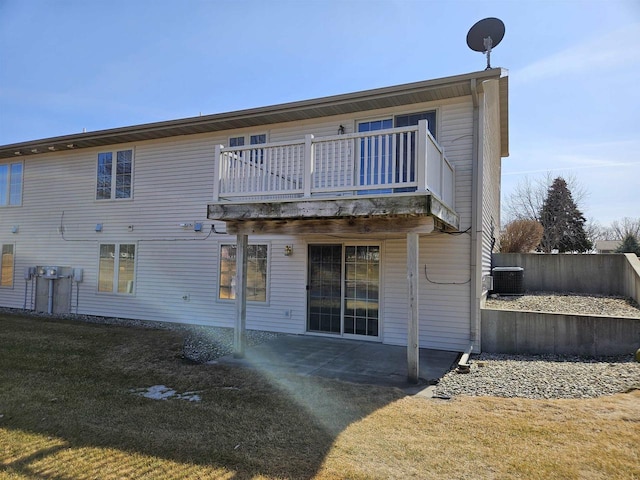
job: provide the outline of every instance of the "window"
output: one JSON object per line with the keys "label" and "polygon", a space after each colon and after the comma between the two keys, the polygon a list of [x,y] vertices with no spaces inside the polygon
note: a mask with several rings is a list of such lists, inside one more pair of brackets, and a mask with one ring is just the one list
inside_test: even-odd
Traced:
{"label": "window", "polygon": [[[268,245],[249,245],[247,253],[247,279],[246,284],[247,301],[262,302],[267,302]],[[236,298],[235,285],[236,287],[236,245],[223,244],[220,250],[220,266],[219,299],[224,300],[231,300]]]}
{"label": "window", "polygon": [[265,144],[266,142],[266,134],[261,134],[257,135],[251,135],[250,138],[250,145],[254,145]]}
{"label": "window", "polygon": [[232,147],[240,147],[244,146],[244,142],[245,140],[244,136],[239,136],[241,137],[233,137],[229,138],[229,146]]}
{"label": "window", "polygon": [[14,267],[14,248],[13,244],[4,244],[1,246],[0,269],[0,287],[13,287]]}
{"label": "window", "polygon": [[0,206],[16,206],[21,205],[22,197],[23,169],[23,165],[20,161],[19,163],[0,164]]}
{"label": "window", "polygon": [[[98,154],[96,200],[124,199],[131,199],[132,186],[133,150],[123,150],[114,152],[103,152]],[[115,156],[115,167],[113,162]]]}
{"label": "window", "polygon": [[[360,181],[360,185],[379,185],[391,182],[391,173],[390,150],[389,152],[390,142],[384,137],[368,137],[360,139],[360,169],[359,173]],[[361,122],[358,125],[358,132],[369,132],[383,130],[392,128],[393,124],[392,118],[380,120]],[[364,193],[370,193],[370,191],[365,191]]]}
{"label": "window", "polygon": [[[229,138],[229,147],[233,148],[236,147],[241,147],[245,146],[247,137],[249,141],[249,145],[256,145],[265,144],[267,141],[267,134],[256,134],[256,135],[232,137]],[[250,161],[253,162],[262,163],[264,158],[264,149],[250,149]]]}
{"label": "window", "polygon": [[[366,185],[379,186],[390,183],[405,183],[416,182],[416,151],[417,145],[415,132],[406,132],[389,135],[380,135],[362,138],[359,147],[359,185]],[[388,118],[359,122],[357,126],[358,132],[373,132],[393,128],[416,126],[420,120],[426,119],[428,123],[428,129],[435,138],[436,126],[436,111],[429,111],[410,114],[398,115],[393,118]],[[415,186],[390,189],[360,190],[359,194],[402,192],[415,191]],[[395,151],[392,150],[395,141]]]}
{"label": "window", "polygon": [[98,292],[133,294],[134,290],[135,266],[135,244],[100,244],[99,261]]}
{"label": "window", "polygon": [[[404,142],[407,147],[403,152],[397,151],[397,155],[400,161],[406,168],[402,169],[402,175],[396,175],[396,181],[415,181],[415,162],[409,160],[407,156],[407,149],[414,153],[417,147],[416,132],[402,134]],[[414,126],[418,125],[419,121],[426,119],[428,123],[427,127],[432,136],[436,137],[436,111],[423,112],[396,116],[394,122],[396,128],[410,126]],[[398,188],[393,191],[397,192],[415,191],[413,186],[408,188]]]}
{"label": "window", "polygon": [[433,136],[436,137],[436,111],[428,111],[430,112],[425,112],[403,115],[399,115],[395,117],[395,128],[401,127],[418,125],[418,121],[425,119],[428,121],[428,129]]}

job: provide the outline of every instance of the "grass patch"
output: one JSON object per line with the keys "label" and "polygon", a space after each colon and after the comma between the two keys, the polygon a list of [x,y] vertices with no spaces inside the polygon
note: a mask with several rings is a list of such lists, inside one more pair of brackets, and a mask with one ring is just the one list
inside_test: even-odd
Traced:
{"label": "grass patch", "polygon": [[[636,444],[640,433],[640,392],[588,400],[564,400],[548,401],[463,397],[447,402],[405,396],[397,389],[350,384],[314,377],[288,376],[273,378],[258,371],[218,365],[193,365],[180,359],[184,333],[5,315],[0,318],[0,478],[155,478],[163,479],[184,478],[536,478],[640,478],[640,458]],[[197,391],[203,401],[152,400],[131,394],[131,390],[163,384],[180,392]]]}

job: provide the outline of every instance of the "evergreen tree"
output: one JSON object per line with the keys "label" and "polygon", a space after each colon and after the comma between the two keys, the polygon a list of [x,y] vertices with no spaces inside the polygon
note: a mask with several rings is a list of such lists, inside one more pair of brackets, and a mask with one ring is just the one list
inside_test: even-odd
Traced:
{"label": "evergreen tree", "polygon": [[640,257],[640,244],[636,238],[633,234],[629,233],[624,239],[621,245],[616,249],[616,253],[633,253]]}
{"label": "evergreen tree", "polygon": [[559,176],[553,182],[548,191],[540,212],[540,221],[544,230],[540,248],[543,252],[550,253],[555,250],[561,253],[568,252],[586,252],[592,248],[592,243],[587,237],[584,227],[586,219],[577,207],[565,180]]}

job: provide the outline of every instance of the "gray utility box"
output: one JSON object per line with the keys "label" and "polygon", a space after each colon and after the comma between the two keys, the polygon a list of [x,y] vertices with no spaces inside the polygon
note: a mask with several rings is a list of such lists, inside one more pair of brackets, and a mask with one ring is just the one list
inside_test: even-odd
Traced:
{"label": "gray utility box", "polygon": [[520,295],[524,294],[524,285],[523,281],[524,271],[523,267],[494,267],[492,272],[494,277],[493,284],[493,292],[496,293],[506,295]]}
{"label": "gray utility box", "polygon": [[[52,314],[65,314],[70,313],[72,289],[72,277],[73,269],[69,267],[58,266],[54,267],[50,266],[40,266],[35,268],[38,273],[36,277],[35,300],[35,311],[47,313],[49,304],[49,294],[53,293],[52,302]],[[54,285],[49,285],[51,281]],[[52,286],[52,291],[49,290]]]}

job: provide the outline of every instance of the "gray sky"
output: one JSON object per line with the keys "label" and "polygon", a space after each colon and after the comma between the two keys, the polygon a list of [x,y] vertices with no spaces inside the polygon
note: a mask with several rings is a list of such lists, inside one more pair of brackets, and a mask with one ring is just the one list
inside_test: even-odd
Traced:
{"label": "gray sky", "polygon": [[492,53],[492,66],[510,70],[510,157],[503,160],[503,196],[508,195],[526,175],[535,180],[550,171],[555,176],[573,176],[590,194],[579,206],[587,217],[604,225],[623,217],[640,217],[640,0],[509,1],[313,0],[302,1],[106,0],[0,0],[0,144],[193,116],[282,103],[483,70],[486,64],[483,55],[466,48],[466,32],[477,20],[498,16],[506,25],[505,37]]}

